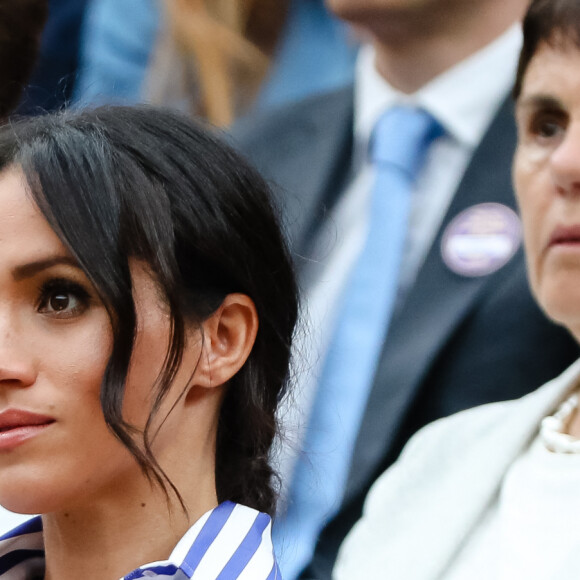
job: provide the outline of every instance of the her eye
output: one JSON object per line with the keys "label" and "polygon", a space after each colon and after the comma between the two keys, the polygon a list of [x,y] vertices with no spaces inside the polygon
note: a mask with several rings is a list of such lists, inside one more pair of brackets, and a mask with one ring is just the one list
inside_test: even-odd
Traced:
{"label": "her eye", "polygon": [[90,297],[87,291],[78,283],[63,279],[54,279],[47,282],[42,286],[38,306],[38,312],[56,318],[72,318],[85,312],[89,305]]}
{"label": "her eye", "polygon": [[546,114],[545,113],[534,115],[530,120],[528,130],[530,134],[541,139],[551,139],[557,136],[566,129],[566,121],[561,114],[553,113]]}
{"label": "her eye", "polygon": [[559,124],[552,122],[545,122],[540,124],[535,132],[542,137],[548,137],[546,138],[552,137],[557,134],[560,128]]}

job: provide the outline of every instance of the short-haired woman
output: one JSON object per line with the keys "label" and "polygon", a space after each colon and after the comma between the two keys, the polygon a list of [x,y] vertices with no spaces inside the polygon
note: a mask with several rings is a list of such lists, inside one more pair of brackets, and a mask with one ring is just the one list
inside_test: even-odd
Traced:
{"label": "short-haired woman", "polygon": [[[426,427],[410,441],[398,462],[375,483],[366,502],[363,516],[343,544],[334,572],[335,579],[376,578],[411,580],[477,580],[574,580],[580,577],[580,412],[577,407],[580,390],[580,361],[559,377],[521,400],[493,404],[469,410]],[[514,164],[514,183],[521,212],[530,283],[537,301],[550,318],[566,327],[580,343],[580,2],[576,0],[532,0],[524,22],[524,41],[515,88],[518,143]],[[529,358],[542,357],[542,352],[529,352]]]}

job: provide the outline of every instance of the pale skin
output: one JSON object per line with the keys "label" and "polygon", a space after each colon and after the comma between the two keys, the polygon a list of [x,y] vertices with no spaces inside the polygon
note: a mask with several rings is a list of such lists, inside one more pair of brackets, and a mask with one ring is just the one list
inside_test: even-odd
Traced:
{"label": "pale skin", "polygon": [[[190,324],[183,363],[153,426],[155,457],[181,494],[188,511],[184,513],[174,493],[168,499],[156,485],[151,486],[128,451],[114,438],[105,425],[99,402],[100,384],[112,345],[110,320],[93,287],[30,198],[21,173],[15,168],[0,173],[0,410],[20,409],[52,417],[53,422],[37,436],[10,450],[0,450],[0,504],[14,511],[43,514],[47,568],[45,580],[63,580],[119,578],[143,564],[166,559],[188,528],[204,513],[217,505],[214,471],[217,420],[227,381],[240,369],[250,352],[259,326],[252,299],[242,294],[229,294],[218,310],[200,326]],[[153,383],[162,366],[168,343],[169,321],[167,310],[145,264],[132,260],[131,267],[138,322],[137,339],[132,356],[123,409],[124,418],[142,430],[149,413]]]}
{"label": "pale skin", "polygon": [[[526,71],[516,109],[519,139],[514,164],[514,182],[522,217],[529,278],[534,295],[547,315],[570,330],[576,340],[580,341],[580,77],[580,50],[570,43],[553,47],[544,44],[539,46]],[[576,413],[569,426],[569,433],[580,439],[580,415]]]}
{"label": "pale skin", "polygon": [[327,6],[338,16],[350,22],[364,35],[369,36],[376,51],[376,67],[380,74],[395,88],[405,93],[413,93],[442,73],[487,45],[502,34],[514,23],[522,18],[528,4],[528,0],[326,0]]}

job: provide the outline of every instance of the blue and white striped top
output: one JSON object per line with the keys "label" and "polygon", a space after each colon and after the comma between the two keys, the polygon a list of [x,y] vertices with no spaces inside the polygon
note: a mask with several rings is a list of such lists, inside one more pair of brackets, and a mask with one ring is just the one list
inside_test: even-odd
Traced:
{"label": "blue and white striped top", "polygon": [[[142,578],[155,578],[159,580],[282,580],[274,555],[271,538],[271,520],[269,516],[251,508],[227,501],[202,516],[187,532],[179,542],[168,559],[143,565],[119,580],[134,580]],[[21,580],[44,576],[44,553],[41,517],[35,517],[0,538],[0,579]]]}

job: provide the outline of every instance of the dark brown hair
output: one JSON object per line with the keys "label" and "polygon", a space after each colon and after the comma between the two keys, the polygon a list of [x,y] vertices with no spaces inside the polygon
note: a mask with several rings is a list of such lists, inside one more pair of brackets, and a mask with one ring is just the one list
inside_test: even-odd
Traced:
{"label": "dark brown hair", "polygon": [[553,47],[559,47],[563,48],[570,44],[580,48],[580,0],[532,0],[523,22],[523,45],[520,56],[513,93],[514,99],[518,98],[521,92],[524,77],[528,66],[541,44],[545,43]]}
{"label": "dark brown hair", "polygon": [[1,63],[0,86],[0,119],[6,118],[15,108],[31,74],[37,58],[42,30],[46,21],[48,10],[48,0],[0,0],[0,59]]}

